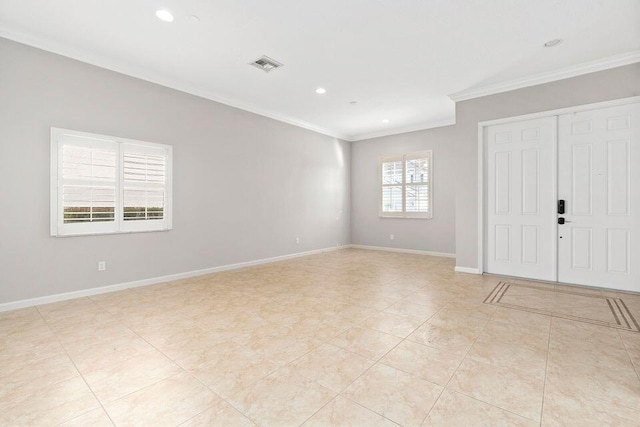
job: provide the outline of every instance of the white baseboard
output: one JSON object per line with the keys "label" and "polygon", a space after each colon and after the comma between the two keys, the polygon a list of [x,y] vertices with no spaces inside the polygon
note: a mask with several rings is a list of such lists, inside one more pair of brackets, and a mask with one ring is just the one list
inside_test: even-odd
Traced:
{"label": "white baseboard", "polygon": [[457,255],[450,253],[437,252],[417,250],[409,249],[395,248],[375,246],[360,245],[352,244],[347,246],[351,247],[349,248],[372,250],[395,252],[414,254],[443,257],[451,258],[455,258]]}
{"label": "white baseboard", "polygon": [[455,272],[467,273],[472,274],[481,274],[478,268],[473,268],[457,266],[455,268]]}
{"label": "white baseboard", "polygon": [[106,286],[87,289],[22,300],[0,304],[0,312],[13,310],[72,299],[90,296],[132,288],[145,286],[219,272],[270,263],[316,254],[348,248],[350,245],[339,246],[290,254],[245,262],[238,263],[203,269],[179,273]]}

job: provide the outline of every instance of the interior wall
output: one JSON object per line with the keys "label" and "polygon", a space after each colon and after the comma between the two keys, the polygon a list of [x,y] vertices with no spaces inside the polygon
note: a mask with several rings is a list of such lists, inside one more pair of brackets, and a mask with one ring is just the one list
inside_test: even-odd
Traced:
{"label": "interior wall", "polygon": [[[456,125],[361,141],[353,143],[352,164],[352,243],[359,244],[448,252],[456,252],[456,266],[474,269],[478,267],[477,235],[478,189],[478,122],[633,96],[640,95],[640,63],[625,66],[540,85],[460,102],[456,106]],[[378,219],[378,181],[377,168],[378,156],[428,148],[434,148],[434,220],[424,220]],[[389,235],[396,230],[400,238],[390,242]]]}
{"label": "interior wall", "polygon": [[478,230],[477,223],[478,201],[478,122],[532,113],[640,95],[640,63],[588,74],[558,81],[461,102],[456,104],[456,117],[457,123],[455,127],[456,160],[459,164],[456,185],[456,233],[457,267],[478,268]]}
{"label": "interior wall", "polygon": [[[348,244],[350,237],[350,143],[287,124],[0,38],[0,200],[0,303],[73,291]],[[49,134],[51,126],[173,145],[174,149],[174,170],[173,231],[162,232],[55,238],[49,236]],[[106,260],[107,271],[98,272],[96,262]]]}
{"label": "interior wall", "polygon": [[[455,254],[455,195],[452,189],[456,179],[455,146],[448,137],[451,132],[451,126],[433,129],[427,132],[415,132],[352,142],[352,196],[351,207],[352,217],[351,240],[353,244],[427,251],[451,254]],[[379,157],[389,155],[410,153],[424,150],[433,150],[433,219],[379,218]],[[390,234],[394,234],[394,240],[390,239]]]}

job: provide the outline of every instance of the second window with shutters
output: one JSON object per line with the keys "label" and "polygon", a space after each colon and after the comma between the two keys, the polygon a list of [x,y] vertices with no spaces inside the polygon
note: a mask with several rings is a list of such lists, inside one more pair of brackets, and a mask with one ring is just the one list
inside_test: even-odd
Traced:
{"label": "second window with shutters", "polygon": [[433,160],[432,150],[412,153],[386,156],[380,159],[379,176],[380,183],[379,216],[384,217],[407,218],[432,218],[432,164]]}
{"label": "second window with shutters", "polygon": [[55,128],[51,129],[51,236],[62,236],[168,230],[172,228],[171,201],[171,184],[172,146]]}

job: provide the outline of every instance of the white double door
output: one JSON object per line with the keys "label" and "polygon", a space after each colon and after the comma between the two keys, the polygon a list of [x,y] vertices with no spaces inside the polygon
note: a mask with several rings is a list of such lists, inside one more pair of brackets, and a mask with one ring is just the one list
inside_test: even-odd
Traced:
{"label": "white double door", "polygon": [[[494,125],[485,128],[486,204],[484,271],[490,273],[640,292],[640,104],[636,103],[531,120]],[[560,213],[560,200],[564,201],[564,214]]]}

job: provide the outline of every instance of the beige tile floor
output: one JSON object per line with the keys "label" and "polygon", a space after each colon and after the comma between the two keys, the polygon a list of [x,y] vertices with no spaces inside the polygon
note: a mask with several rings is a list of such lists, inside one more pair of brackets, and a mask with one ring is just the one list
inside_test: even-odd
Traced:
{"label": "beige tile floor", "polygon": [[[283,262],[19,310],[0,314],[0,425],[144,426],[299,426],[499,426],[640,426],[640,333],[621,330],[482,303],[501,278],[454,273],[452,259],[348,249]],[[623,299],[636,318],[640,319],[640,295],[612,294]],[[550,284],[533,284],[542,288],[555,288]],[[548,302],[535,300],[542,309]]]}

